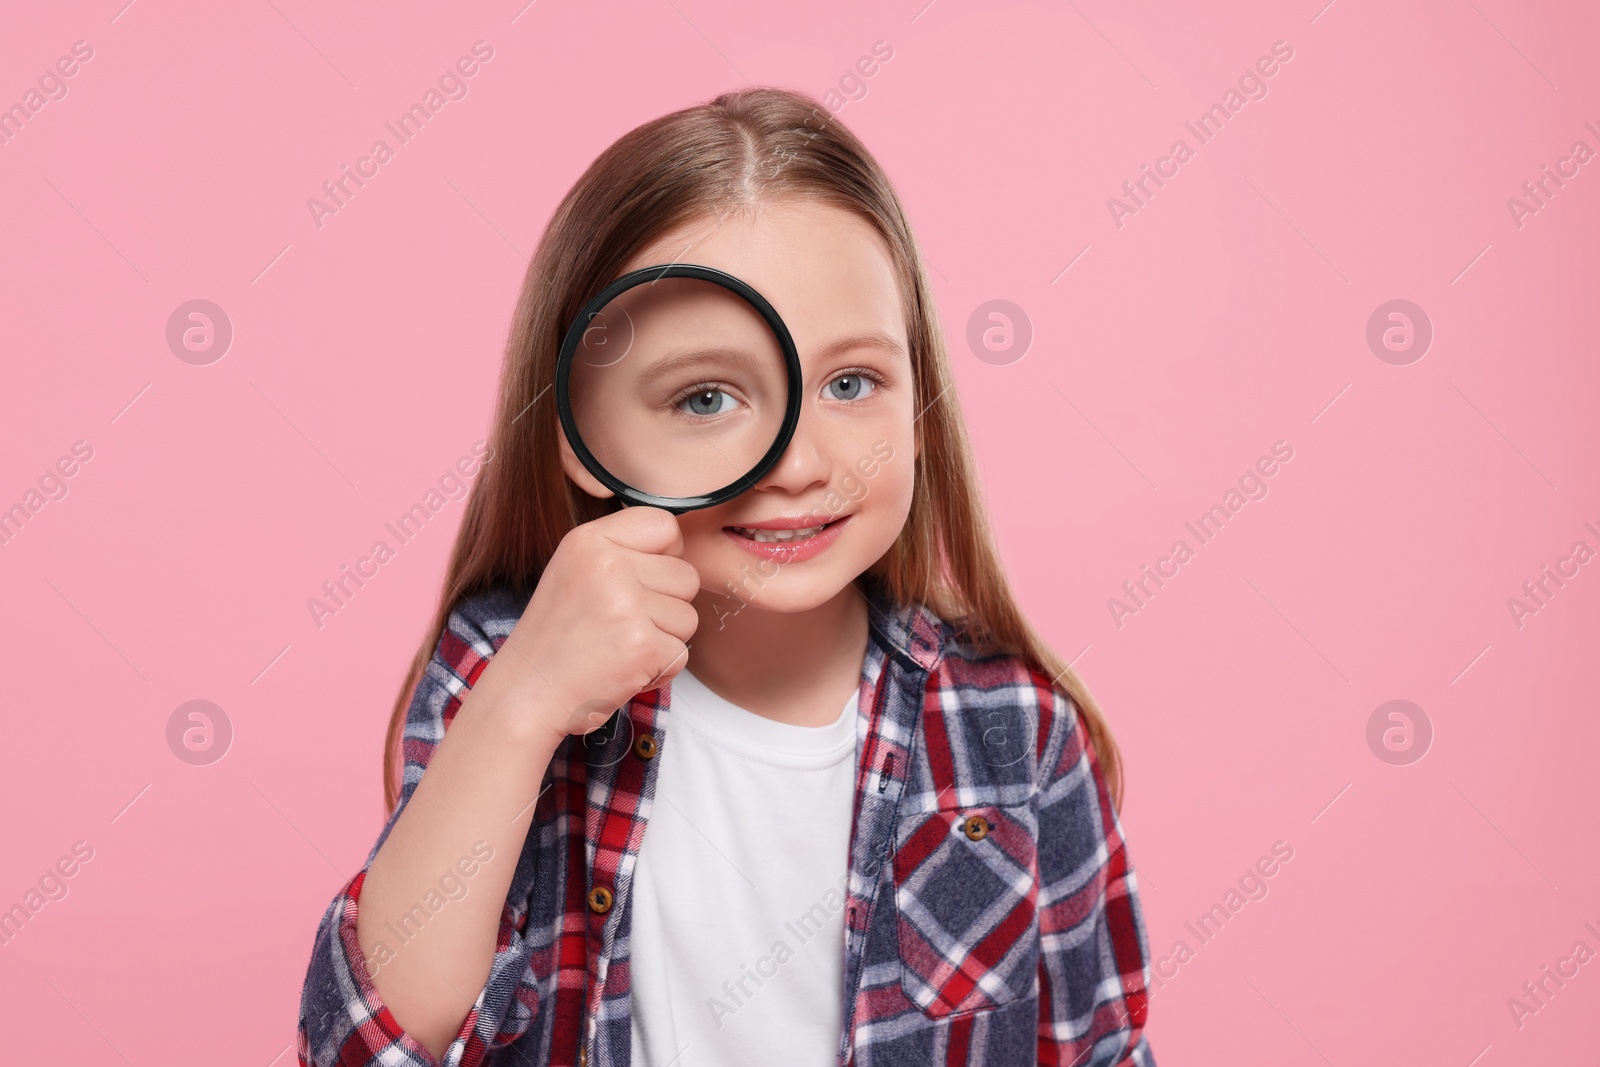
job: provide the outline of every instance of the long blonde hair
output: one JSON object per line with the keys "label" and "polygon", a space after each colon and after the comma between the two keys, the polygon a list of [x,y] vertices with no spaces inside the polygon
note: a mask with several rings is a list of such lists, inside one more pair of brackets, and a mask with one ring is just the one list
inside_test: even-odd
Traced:
{"label": "long blonde hair", "polygon": [[1115,805],[1122,805],[1120,756],[1106,721],[1081,679],[1033,630],[1013,598],[989,529],[929,283],[910,224],[884,172],[859,140],[806,94],[774,88],[747,88],[656,118],[624,135],[601,154],[569,191],[550,220],[525,276],[506,347],[488,462],[471,490],[432,624],[412,662],[392,712],[384,752],[384,796],[390,813],[399,800],[401,738],[413,692],[457,602],[498,585],[530,592],[561,539],[571,528],[615,509],[616,500],[590,498],[566,478],[558,458],[559,425],[550,390],[563,332],[590,297],[617,276],[639,248],[679,224],[787,197],[833,204],[869,221],[889,246],[905,312],[921,438],[910,514],[897,540],[871,570],[901,604],[921,603],[962,629],[978,651],[1018,654],[1076,703]]}

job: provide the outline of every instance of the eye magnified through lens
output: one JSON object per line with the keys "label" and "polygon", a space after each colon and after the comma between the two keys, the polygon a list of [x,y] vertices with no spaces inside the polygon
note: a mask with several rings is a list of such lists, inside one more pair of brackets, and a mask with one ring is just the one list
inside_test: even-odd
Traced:
{"label": "eye magnified through lens", "polygon": [[563,429],[577,456],[595,477],[627,503],[662,507],[677,513],[722,503],[754,485],[776,463],[792,436],[799,412],[800,368],[792,337],[770,304],[750,286],[725,272],[695,264],[673,264],[638,269],[610,284],[577,316],[567,332],[557,365],[557,402]]}

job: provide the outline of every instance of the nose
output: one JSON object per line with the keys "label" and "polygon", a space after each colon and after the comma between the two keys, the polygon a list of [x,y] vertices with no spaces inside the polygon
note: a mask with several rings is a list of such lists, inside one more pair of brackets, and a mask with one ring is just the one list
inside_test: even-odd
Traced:
{"label": "nose", "polygon": [[803,404],[794,434],[776,465],[757,483],[757,489],[779,491],[794,495],[798,495],[809,489],[828,485],[832,470],[831,460],[821,436],[817,413],[810,411],[810,404]]}

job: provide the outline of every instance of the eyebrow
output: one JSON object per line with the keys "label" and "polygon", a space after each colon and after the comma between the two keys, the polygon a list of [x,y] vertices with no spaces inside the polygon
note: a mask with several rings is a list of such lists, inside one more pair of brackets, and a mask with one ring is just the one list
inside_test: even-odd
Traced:
{"label": "eyebrow", "polygon": [[875,349],[894,354],[904,353],[904,346],[881,331],[874,330],[860,334],[838,339],[823,347],[817,354],[817,359],[826,360],[844,352],[860,348]]}
{"label": "eyebrow", "polygon": [[716,361],[723,365],[732,362],[746,369],[755,369],[761,361],[742,348],[724,346],[692,349],[667,356],[655,361],[636,376],[636,381],[659,388],[657,382],[683,369]]}

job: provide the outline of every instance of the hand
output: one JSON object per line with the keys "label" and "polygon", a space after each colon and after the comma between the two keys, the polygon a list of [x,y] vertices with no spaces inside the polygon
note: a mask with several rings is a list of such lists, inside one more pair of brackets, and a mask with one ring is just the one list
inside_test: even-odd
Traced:
{"label": "hand", "polygon": [[507,695],[512,714],[533,717],[525,725],[553,730],[558,740],[568,734],[585,734],[601,726],[615,710],[638,693],[666,684],[687,665],[687,644],[700,622],[692,601],[701,588],[696,568],[682,558],[683,540],[676,516],[662,509],[630,506],[574,528],[564,537],[543,572],[525,611],[477,684]]}

